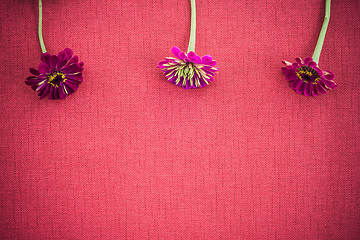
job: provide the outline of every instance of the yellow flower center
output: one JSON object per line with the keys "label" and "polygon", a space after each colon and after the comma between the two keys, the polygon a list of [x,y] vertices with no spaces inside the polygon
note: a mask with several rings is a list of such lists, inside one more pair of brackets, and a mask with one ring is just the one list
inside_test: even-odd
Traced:
{"label": "yellow flower center", "polygon": [[55,87],[58,87],[60,82],[64,82],[68,79],[66,79],[64,74],[59,72],[56,72],[52,73],[52,74],[48,76],[48,80],[47,83],[50,84]]}

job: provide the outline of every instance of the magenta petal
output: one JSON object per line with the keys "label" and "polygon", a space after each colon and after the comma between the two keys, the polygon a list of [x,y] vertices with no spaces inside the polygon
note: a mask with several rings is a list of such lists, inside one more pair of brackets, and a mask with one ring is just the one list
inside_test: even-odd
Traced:
{"label": "magenta petal", "polygon": [[291,88],[296,91],[298,86],[302,81],[298,78],[297,79],[291,82],[290,85]]}
{"label": "magenta petal", "polygon": [[314,68],[317,66],[317,63],[313,61],[310,61],[308,64],[309,67]]}
{"label": "magenta petal", "polygon": [[307,96],[312,96],[313,86],[313,84],[311,83],[307,83],[304,90],[304,95]]}
{"label": "magenta petal", "polygon": [[211,62],[212,61],[212,57],[210,55],[207,55],[203,56],[201,60],[203,62],[201,63],[207,64]]}
{"label": "magenta petal", "polygon": [[53,99],[53,93],[54,89],[53,91],[54,87],[52,86],[50,86],[49,99]]}
{"label": "magenta petal", "polygon": [[327,88],[331,89],[335,89],[337,86],[337,85],[334,81],[330,81],[323,79],[322,80],[323,84],[324,83]]}
{"label": "magenta petal", "polygon": [[302,66],[303,64],[303,62],[301,58],[299,57],[298,57],[294,60],[296,61],[298,65]]}
{"label": "magenta petal", "polygon": [[201,59],[195,52],[191,51],[188,53],[188,56],[192,62],[197,63],[201,63]]}
{"label": "magenta petal", "polygon": [[61,81],[59,88],[59,98],[62,99],[63,99],[67,96],[65,92],[63,83]]}
{"label": "magenta petal", "polygon": [[179,58],[179,53],[182,51],[176,46],[174,46],[171,51],[172,51],[172,52],[175,57]]}
{"label": "magenta petal", "polygon": [[334,78],[334,73],[333,73],[330,71],[324,70],[323,73],[324,77],[328,80],[333,80]]}
{"label": "magenta petal", "polygon": [[59,89],[57,86],[55,89],[54,87],[53,95],[54,99],[58,99],[59,97]]}
{"label": "magenta petal", "polygon": [[184,52],[183,52],[181,52],[178,54],[178,58],[182,60],[183,60],[188,57],[187,56]]}
{"label": "magenta petal", "polygon": [[58,62],[58,59],[56,55],[51,55],[49,58],[49,64],[52,69],[54,69],[56,66]]}
{"label": "magenta petal", "polygon": [[48,63],[48,59],[50,55],[48,52],[44,52],[46,53],[42,53],[41,56],[41,61],[44,63]]}
{"label": "magenta petal", "polygon": [[298,63],[293,63],[292,66],[293,69],[298,69],[302,64],[299,65]]}
{"label": "magenta petal", "polygon": [[214,66],[218,63],[217,62],[213,60],[213,62],[212,60],[209,64],[208,62],[208,65],[213,66]]}
{"label": "magenta petal", "polygon": [[295,74],[297,73],[291,73],[286,75],[286,80],[289,81],[293,81],[297,79],[299,79],[299,77]]}
{"label": "magenta petal", "polygon": [[57,65],[57,70],[61,70],[67,63],[68,60],[64,59],[60,61],[59,61]]}
{"label": "magenta petal", "polygon": [[309,62],[313,61],[312,57],[305,57],[304,60],[304,64],[307,65],[309,64]]}
{"label": "magenta petal", "polygon": [[326,92],[325,88],[320,84],[317,84],[317,88],[320,94],[325,94]]}
{"label": "magenta petal", "polygon": [[66,58],[69,59],[70,59],[73,54],[73,51],[69,48],[65,48],[64,50]]}
{"label": "magenta petal", "polygon": [[42,89],[44,90],[40,91],[38,95],[40,96],[40,99],[42,99],[47,96],[47,95],[49,92],[51,86],[49,84],[45,84],[47,85]]}
{"label": "magenta petal", "polygon": [[287,66],[292,66],[292,63],[288,61],[284,60],[283,59],[282,63]]}
{"label": "magenta petal", "polygon": [[40,64],[38,69],[39,73],[46,74],[48,74],[50,72],[50,68],[48,64],[44,63],[42,63]]}
{"label": "magenta petal", "polygon": [[61,61],[64,59],[66,54],[65,55],[65,51],[60,51],[58,54],[58,60]]}
{"label": "magenta petal", "polygon": [[76,84],[74,84],[68,81],[65,81],[64,84],[69,88],[75,91],[76,89],[77,91],[78,85]]}
{"label": "magenta petal", "polygon": [[80,58],[76,55],[74,55],[70,61],[69,60],[68,65],[75,64],[73,63],[78,63],[79,59]]}
{"label": "magenta petal", "polygon": [[323,75],[323,71],[319,68],[318,67],[314,67],[314,69],[320,76]]}
{"label": "magenta petal", "polygon": [[33,68],[30,68],[29,70],[33,75],[38,76],[40,75],[39,71]]}
{"label": "magenta petal", "polygon": [[294,71],[288,69],[284,66],[282,66],[281,69],[284,74],[288,74],[294,72]]}
{"label": "magenta petal", "polygon": [[302,81],[301,81],[298,86],[296,90],[297,93],[299,94],[303,94],[305,89],[306,83]]}
{"label": "magenta petal", "polygon": [[80,72],[84,69],[77,64],[71,64],[73,65],[69,65],[63,68],[62,71],[65,74],[72,74]]}
{"label": "magenta petal", "polygon": [[313,90],[312,95],[315,96],[319,95],[320,93],[319,94],[318,84],[313,84]]}

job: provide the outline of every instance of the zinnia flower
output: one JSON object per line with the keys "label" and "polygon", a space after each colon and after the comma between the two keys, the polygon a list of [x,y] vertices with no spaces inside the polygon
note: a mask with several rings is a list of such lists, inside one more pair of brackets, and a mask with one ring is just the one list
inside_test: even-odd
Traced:
{"label": "zinnia flower", "polygon": [[327,90],[331,90],[336,88],[337,84],[333,80],[335,75],[330,71],[321,70],[318,66],[320,54],[321,52],[330,18],[330,0],[326,0],[325,5],[325,15],[323,25],[319,35],[317,43],[312,57],[307,57],[303,60],[300,58],[296,58],[296,63],[291,63],[287,61],[282,61],[282,63],[286,65],[281,68],[284,74],[286,74],[286,78],[290,83],[290,87],[299,94],[303,94],[306,96],[315,96],[321,94],[325,94]]}
{"label": "zinnia flower", "polygon": [[79,85],[83,79],[82,74],[84,62],[79,62],[78,56],[74,55],[70,48],[65,48],[63,51],[59,52],[57,56],[55,55],[50,55],[47,51],[41,55],[41,62],[38,69],[30,68],[30,72],[34,75],[28,77],[25,83],[31,86],[33,90],[38,92],[38,95],[41,99],[48,95],[49,95],[49,99],[64,99],[68,95],[76,91]]}
{"label": "zinnia flower", "polygon": [[214,61],[210,55],[206,55],[201,58],[194,52],[192,50],[188,53],[183,52],[176,46],[172,48],[172,52],[175,57],[166,57],[165,60],[160,62],[158,66],[162,69],[169,81],[178,86],[180,86],[185,89],[196,88],[207,86],[209,82],[213,82],[214,80],[213,76],[218,72],[218,68],[214,67],[216,65],[216,61]]}
{"label": "zinnia flower", "polygon": [[299,94],[303,94],[306,96],[315,96],[321,94],[325,94],[327,90],[331,90],[336,88],[337,84],[333,80],[335,75],[330,71],[321,70],[317,65],[317,63],[313,61],[312,57],[307,57],[303,60],[300,58],[295,58],[296,62],[292,63],[287,61],[281,61],[286,65],[281,68],[284,74],[286,74],[286,78],[290,83],[290,87]]}
{"label": "zinnia flower", "polygon": [[169,81],[185,89],[196,88],[207,86],[209,83],[214,81],[214,76],[217,72],[219,68],[213,67],[216,65],[216,61],[214,61],[210,55],[206,55],[201,58],[195,53],[196,24],[196,7],[195,0],[191,0],[191,23],[190,36],[188,48],[187,52],[182,52],[179,48],[175,46],[172,48],[172,52],[175,57],[166,57],[165,60],[161,61],[158,65],[165,74]]}

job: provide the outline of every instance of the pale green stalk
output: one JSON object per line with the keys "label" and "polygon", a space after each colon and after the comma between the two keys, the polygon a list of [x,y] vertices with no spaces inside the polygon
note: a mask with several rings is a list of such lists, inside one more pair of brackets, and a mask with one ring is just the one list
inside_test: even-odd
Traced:
{"label": "pale green stalk", "polygon": [[191,23],[190,38],[188,47],[188,51],[186,52],[195,51],[195,47],[196,29],[196,7],[195,0],[191,0]]}
{"label": "pale green stalk", "polygon": [[319,36],[314,52],[312,57],[315,62],[318,63],[319,61],[320,54],[322,49],[325,37],[329,22],[330,16],[330,10],[331,0],[326,0],[325,13],[324,21]]}
{"label": "pale green stalk", "polygon": [[39,20],[38,29],[39,39],[41,47],[43,53],[47,52],[44,44],[42,33],[42,0],[39,0]]}

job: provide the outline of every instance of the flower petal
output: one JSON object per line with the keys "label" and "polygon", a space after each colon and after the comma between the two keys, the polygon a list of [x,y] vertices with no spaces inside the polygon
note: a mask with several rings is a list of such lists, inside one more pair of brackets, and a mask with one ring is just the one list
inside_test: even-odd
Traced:
{"label": "flower petal", "polygon": [[329,89],[334,89],[338,86],[337,85],[334,81],[329,81],[325,79],[321,79],[320,82],[324,83],[325,87]]}
{"label": "flower petal", "polygon": [[192,62],[197,63],[201,63],[201,59],[195,52],[191,51],[188,53],[189,60],[190,59]]}
{"label": "flower petal", "polygon": [[298,86],[302,81],[298,78],[290,83],[290,87],[295,91],[296,91]]}
{"label": "flower petal", "polygon": [[45,74],[49,74],[50,70],[50,66],[49,65],[45,63],[42,63],[40,64],[38,69],[39,73]]}
{"label": "flower petal", "polygon": [[303,94],[305,89],[306,83],[302,81],[298,84],[296,91],[298,94]]}
{"label": "flower petal", "polygon": [[313,61],[310,61],[308,64],[309,67],[314,68],[317,66],[317,63]]}
{"label": "flower petal", "polygon": [[316,96],[320,94],[319,92],[318,85],[319,84],[311,84],[313,85],[313,89],[312,96]]}
{"label": "flower petal", "polygon": [[309,62],[313,61],[312,57],[305,57],[304,60],[304,64],[307,65],[309,64]]}
{"label": "flower petal", "polygon": [[319,68],[318,67],[314,67],[314,70],[320,75],[318,76],[322,76],[323,75],[323,71]]}
{"label": "flower petal", "polygon": [[65,48],[64,50],[65,54],[65,58],[68,60],[72,57],[73,53],[73,51],[69,48]]}
{"label": "flower petal", "polygon": [[78,63],[79,59],[80,58],[76,55],[74,55],[70,60],[68,63],[68,65],[75,64],[73,63]]}
{"label": "flower petal", "polygon": [[44,52],[46,53],[42,53],[41,56],[41,60],[43,63],[47,63],[48,65],[48,59],[50,55],[48,52]]}
{"label": "flower petal", "polygon": [[326,91],[324,87],[320,84],[316,84],[317,86],[317,88],[320,94],[326,94]]}
{"label": "flower petal", "polygon": [[44,87],[43,91],[39,92],[40,99],[44,99],[42,98],[46,97],[50,90],[51,86],[48,84],[47,83],[45,87]]}
{"label": "flower petal", "polygon": [[201,62],[205,64],[207,64],[211,62],[212,62],[212,57],[210,55],[206,55],[202,57]]}
{"label": "flower petal", "polygon": [[330,72],[332,71],[324,70],[323,73],[324,77],[328,80],[333,80],[334,78],[334,73]]}
{"label": "flower petal", "polygon": [[304,91],[304,95],[307,96],[312,96],[313,88],[313,84],[311,83],[306,83],[306,85]]}
{"label": "flower petal", "polygon": [[51,69],[55,69],[56,66],[58,62],[58,59],[56,55],[53,55],[49,56],[49,64],[51,68]]}
{"label": "flower petal", "polygon": [[284,60],[281,62],[287,66],[292,66],[292,63],[288,61]]}
{"label": "flower petal", "polygon": [[81,72],[84,69],[77,64],[71,64],[73,65],[69,65],[65,67],[61,70],[62,73],[67,74],[72,74]]}
{"label": "flower petal", "polygon": [[40,75],[39,71],[37,69],[31,68],[29,70],[33,75],[38,76]]}
{"label": "flower petal", "polygon": [[182,60],[186,59],[187,57],[187,56],[184,52],[180,52],[178,55],[179,57],[178,58]]}
{"label": "flower petal", "polygon": [[64,89],[64,86],[62,82],[60,82],[59,88],[58,92],[59,90],[59,97],[61,100],[65,98],[67,95]]}
{"label": "flower petal", "polygon": [[293,81],[297,79],[299,79],[299,77],[295,74],[297,73],[291,73],[286,75],[286,80],[289,81]]}
{"label": "flower petal", "polygon": [[174,46],[171,51],[172,51],[172,52],[175,57],[179,58],[179,53],[182,51],[176,46]]}

